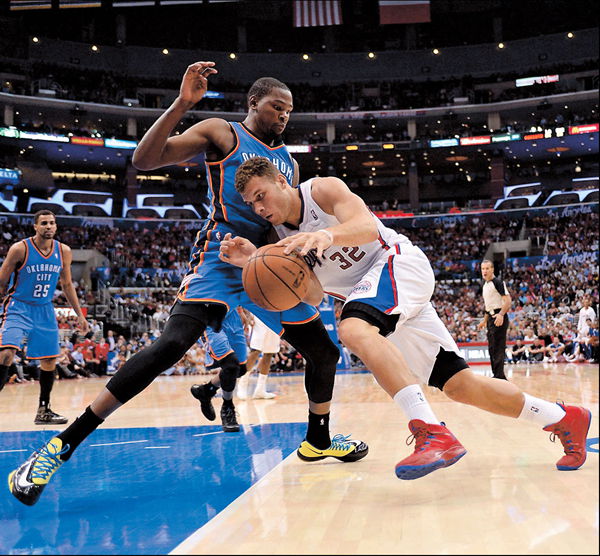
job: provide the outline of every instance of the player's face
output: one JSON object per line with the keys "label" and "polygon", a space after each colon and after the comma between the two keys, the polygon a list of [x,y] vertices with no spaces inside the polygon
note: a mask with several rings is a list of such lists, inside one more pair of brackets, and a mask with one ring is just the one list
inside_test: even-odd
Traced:
{"label": "player's face", "polygon": [[256,214],[265,219],[274,225],[278,225],[282,224],[288,220],[289,205],[289,201],[288,197],[285,193],[283,187],[289,187],[283,176],[280,174],[276,180],[270,177],[254,177],[248,181],[242,195],[244,202],[252,208]]}
{"label": "player's face", "polygon": [[275,88],[268,94],[257,101],[255,106],[258,126],[261,132],[267,136],[277,136],[282,134],[287,124],[290,114],[293,109],[293,102],[291,92],[284,89]]}
{"label": "player's face", "polygon": [[56,233],[57,227],[56,222],[54,216],[42,215],[38,220],[37,224],[34,224],[34,230],[36,231],[36,235],[44,239],[53,239]]}
{"label": "player's face", "polygon": [[488,281],[492,279],[494,274],[493,267],[491,264],[487,263],[483,263],[481,266],[481,271],[483,279]]}

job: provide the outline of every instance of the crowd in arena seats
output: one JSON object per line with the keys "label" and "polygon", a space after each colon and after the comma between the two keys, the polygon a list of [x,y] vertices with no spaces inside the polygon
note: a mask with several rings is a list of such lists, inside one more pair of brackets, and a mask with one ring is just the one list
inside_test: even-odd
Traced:
{"label": "crowd in arena seats", "polygon": [[[457,342],[485,341],[485,331],[476,329],[483,315],[481,281],[477,271],[458,261],[482,260],[490,243],[519,238],[522,233],[528,238],[545,236],[545,250],[535,259],[513,259],[498,271],[513,296],[508,337],[510,341],[541,339],[542,345],[536,354],[526,347],[525,353],[543,361],[598,361],[597,321],[598,309],[598,213],[590,210],[531,211],[524,216],[511,217],[511,213],[471,215],[467,218],[437,218],[429,227],[397,229],[426,251],[438,280],[432,303]],[[196,232],[180,223],[172,222],[150,231],[141,222],[138,230],[104,226],[80,227],[59,226],[57,238],[74,248],[95,248],[110,259],[115,277],[122,267],[133,281],[118,289],[113,282],[108,299],[75,280],[76,290],[90,317],[93,337],[83,339],[73,335],[74,317],[59,317],[59,327],[63,341],[59,372],[63,378],[109,375],[141,347],[153,341],[164,327],[179,279],[186,270],[188,254]],[[30,226],[3,223],[0,238],[0,259],[5,258],[9,245],[31,234]],[[202,346],[198,346],[194,352],[169,370],[170,375],[207,371],[200,363]],[[287,345],[281,354],[274,359],[273,370],[299,369],[302,359]],[[13,381],[36,376],[36,363],[28,361],[24,352],[17,361]],[[586,295],[596,312],[596,320],[589,322],[586,329],[578,328],[578,316]],[[155,270],[171,269],[174,282],[148,282],[139,269]],[[93,320],[98,307],[104,303],[103,327]],[[60,289],[54,299],[55,306],[69,306]],[[102,341],[106,337],[107,351]]]}
{"label": "crowd in arena seats", "polygon": [[[514,87],[514,79],[523,75],[510,73],[474,78],[469,75],[437,81],[431,80],[420,81],[406,80],[400,81],[352,82],[329,85],[312,85],[308,83],[294,83],[289,85],[294,97],[295,110],[302,112],[329,112],[359,110],[382,110],[409,109],[440,106],[453,106],[456,98],[467,98],[469,103],[480,104],[563,93],[574,90],[561,81],[557,83],[538,84],[528,87]],[[122,104],[124,98],[137,98],[148,107],[159,108],[156,97],[138,94],[138,89],[151,88],[179,90],[180,79],[156,78],[123,74],[117,72],[68,67],[37,61],[29,65],[12,63],[12,71],[25,75],[25,81],[2,83],[3,90],[17,94],[34,94],[40,89],[53,89],[57,98],[106,104]],[[225,93],[225,99],[206,98],[200,102],[198,108],[219,111],[247,111],[243,96],[251,84],[227,80],[218,75],[211,79],[211,89]],[[566,64],[536,68],[531,68],[529,75],[542,75],[550,73],[572,73],[596,68],[598,60],[591,60],[578,64]],[[581,87],[596,88],[592,80],[584,80]],[[496,85],[503,82],[507,85],[498,90]]]}

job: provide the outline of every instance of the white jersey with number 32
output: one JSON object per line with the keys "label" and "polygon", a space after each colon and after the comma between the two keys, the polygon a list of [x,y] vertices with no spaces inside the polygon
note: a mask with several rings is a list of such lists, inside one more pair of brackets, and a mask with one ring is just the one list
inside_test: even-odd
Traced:
{"label": "white jersey with number 32", "polygon": [[[377,240],[360,246],[332,246],[325,250],[320,263],[313,264],[313,269],[326,293],[345,299],[353,288],[369,270],[377,260],[387,252],[391,246],[398,244],[411,244],[410,240],[405,236],[387,227],[373,214],[373,218],[376,222],[379,234]],[[340,223],[335,216],[325,213],[312,197],[312,183],[314,178],[300,184],[299,188],[302,204],[302,214],[298,229],[285,225],[274,226],[280,238],[291,236],[301,232],[315,232],[321,229],[334,226]]]}

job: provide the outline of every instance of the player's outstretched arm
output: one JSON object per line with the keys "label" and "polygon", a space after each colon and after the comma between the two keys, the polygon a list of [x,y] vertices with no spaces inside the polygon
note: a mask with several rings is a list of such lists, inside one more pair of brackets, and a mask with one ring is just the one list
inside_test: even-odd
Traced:
{"label": "player's outstretched arm", "polygon": [[208,119],[193,126],[180,135],[170,136],[176,126],[187,112],[202,99],[208,88],[207,76],[217,73],[213,61],[192,63],[187,69],[182,79],[179,95],[172,104],[158,119],[145,134],[133,154],[132,162],[135,167],[141,170],[150,170],[188,160],[199,153],[206,151],[211,142],[218,142],[218,129],[225,133],[229,127],[223,119]]}
{"label": "player's outstretched arm", "polygon": [[242,268],[257,249],[248,239],[238,236],[232,237],[231,233],[227,233],[224,237],[220,244],[219,258],[223,261]]}

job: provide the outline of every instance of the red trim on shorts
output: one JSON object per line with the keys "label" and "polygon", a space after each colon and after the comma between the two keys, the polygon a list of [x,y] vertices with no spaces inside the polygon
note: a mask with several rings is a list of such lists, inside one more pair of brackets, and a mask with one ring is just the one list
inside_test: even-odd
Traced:
{"label": "red trim on shorts", "polygon": [[27,356],[27,359],[37,360],[54,358],[58,358],[61,354],[60,352],[59,354],[46,356],[35,357],[31,357]]}
{"label": "red trim on shorts", "polygon": [[315,315],[308,319],[301,321],[294,322],[288,321],[281,321],[281,324],[288,324],[295,325],[304,324],[312,321],[320,317],[320,314],[317,312]]}
{"label": "red trim on shorts", "polygon": [[[391,255],[388,259],[387,265],[388,264],[391,283],[394,295],[394,305],[390,308],[385,311],[386,314],[390,314],[398,305],[398,294],[397,289],[394,278],[393,271],[393,266],[392,262],[393,262],[394,255]],[[398,248],[398,246],[395,247]]]}

